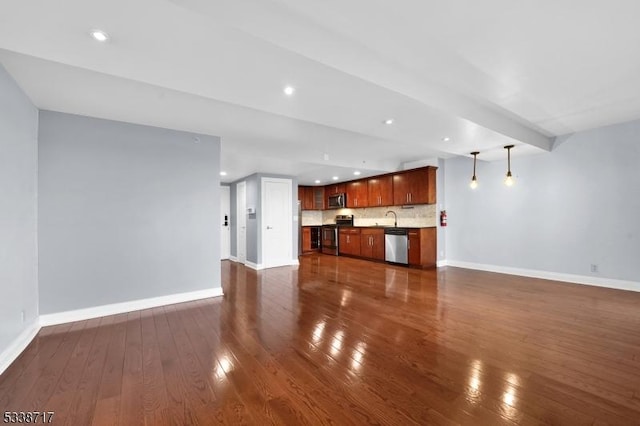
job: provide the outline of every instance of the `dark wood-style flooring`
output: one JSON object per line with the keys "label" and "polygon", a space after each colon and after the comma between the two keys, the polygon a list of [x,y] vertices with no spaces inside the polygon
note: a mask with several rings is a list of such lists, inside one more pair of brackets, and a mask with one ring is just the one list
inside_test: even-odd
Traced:
{"label": "dark wood-style flooring", "polygon": [[611,425],[640,424],[640,293],[634,293],[454,268],[423,271],[346,258],[314,255],[301,257],[301,267],[285,267],[257,272],[231,262],[222,262],[225,297],[192,302],[44,328],[20,357],[0,378],[0,411],[54,411],[53,424],[88,425],[302,424],[477,425],[520,424]]}

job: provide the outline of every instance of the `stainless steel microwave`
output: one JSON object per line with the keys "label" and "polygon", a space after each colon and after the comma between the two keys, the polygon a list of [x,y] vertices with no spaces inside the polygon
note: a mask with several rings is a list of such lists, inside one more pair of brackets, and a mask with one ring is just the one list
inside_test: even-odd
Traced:
{"label": "stainless steel microwave", "polygon": [[342,193],[338,194],[328,195],[328,208],[331,209],[337,209],[346,207],[346,195],[345,193]]}

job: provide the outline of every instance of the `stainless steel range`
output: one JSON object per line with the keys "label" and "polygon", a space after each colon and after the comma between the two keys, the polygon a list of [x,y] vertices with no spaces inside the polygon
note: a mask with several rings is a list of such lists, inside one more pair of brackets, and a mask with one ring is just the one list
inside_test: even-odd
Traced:
{"label": "stainless steel range", "polygon": [[339,247],[338,228],[341,226],[353,226],[354,220],[352,215],[337,215],[335,219],[335,224],[327,224],[322,226],[322,254],[338,255],[339,251]]}

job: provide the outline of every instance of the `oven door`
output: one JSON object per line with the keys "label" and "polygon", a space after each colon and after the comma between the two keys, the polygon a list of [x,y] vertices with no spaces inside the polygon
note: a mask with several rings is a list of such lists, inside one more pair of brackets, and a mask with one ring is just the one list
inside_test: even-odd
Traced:
{"label": "oven door", "polygon": [[338,235],[338,230],[336,226],[322,226],[322,253],[334,255],[337,255],[338,251],[338,240],[337,233]]}

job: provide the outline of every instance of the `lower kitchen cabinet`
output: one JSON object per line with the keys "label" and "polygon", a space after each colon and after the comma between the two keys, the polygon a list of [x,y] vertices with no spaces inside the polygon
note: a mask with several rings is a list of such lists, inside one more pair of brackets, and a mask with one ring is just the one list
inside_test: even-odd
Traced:
{"label": "lower kitchen cabinet", "polygon": [[361,256],[361,230],[358,228],[345,227],[341,227],[339,230],[339,244],[338,246],[339,254],[344,255]]}
{"label": "lower kitchen cabinet", "polygon": [[409,229],[408,234],[408,258],[409,266],[424,268],[435,267],[437,258],[436,239],[436,227],[431,228]]}
{"label": "lower kitchen cabinet", "polygon": [[317,226],[302,226],[302,252],[306,253],[319,251],[321,247],[321,227]]}
{"label": "lower kitchen cabinet", "polygon": [[385,247],[384,230],[380,228],[363,228],[361,231],[360,248],[361,256],[367,258],[378,260],[385,260]]}

